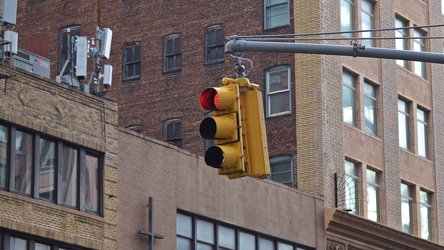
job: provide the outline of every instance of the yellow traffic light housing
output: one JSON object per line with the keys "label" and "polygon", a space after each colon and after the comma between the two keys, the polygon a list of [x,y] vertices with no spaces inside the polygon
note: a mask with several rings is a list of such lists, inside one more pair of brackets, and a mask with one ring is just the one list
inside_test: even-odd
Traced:
{"label": "yellow traffic light housing", "polygon": [[205,118],[200,124],[199,131],[202,138],[215,140],[215,146],[211,146],[205,153],[205,161],[207,165],[218,169],[219,174],[225,175],[244,172],[244,164],[243,145],[241,133],[241,118],[239,94],[239,86],[236,84],[226,84],[226,86],[209,88],[205,89],[200,96],[200,104],[205,109],[213,112],[213,116]]}
{"label": "yellow traffic light housing", "polygon": [[200,102],[202,107],[207,110],[213,111],[213,116],[204,119],[200,124],[199,131],[202,138],[207,139],[214,139],[216,145],[208,148],[205,154],[205,161],[207,165],[218,168],[220,175],[226,175],[231,179],[247,176],[258,178],[265,178],[270,175],[270,171],[268,151],[266,135],[264,114],[262,102],[262,96],[258,85],[250,83],[248,79],[244,78],[231,79],[225,77],[222,81],[225,86],[221,87],[208,88],[203,91],[200,97]]}

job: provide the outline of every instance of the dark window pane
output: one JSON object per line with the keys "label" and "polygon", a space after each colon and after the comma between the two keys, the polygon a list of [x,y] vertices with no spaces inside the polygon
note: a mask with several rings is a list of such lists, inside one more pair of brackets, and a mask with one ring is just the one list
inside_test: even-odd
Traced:
{"label": "dark window pane", "polygon": [[129,47],[131,48],[127,48],[127,62],[133,62],[134,60],[134,58],[133,47]]}
{"label": "dark window pane", "polygon": [[173,53],[174,51],[174,46],[173,39],[168,39],[166,43],[167,43],[166,50],[166,54],[168,55]]}
{"label": "dark window pane", "polygon": [[134,61],[140,61],[140,46],[135,46],[134,49]]}

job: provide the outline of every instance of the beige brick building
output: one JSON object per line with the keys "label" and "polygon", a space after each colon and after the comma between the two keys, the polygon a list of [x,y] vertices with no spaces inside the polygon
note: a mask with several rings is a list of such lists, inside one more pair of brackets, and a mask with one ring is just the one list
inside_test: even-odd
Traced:
{"label": "beige brick building", "polygon": [[0,139],[1,145],[0,160],[0,249],[115,249],[117,233],[117,161],[118,145],[117,110],[115,101],[88,96],[77,90],[21,71],[2,64],[0,70]]}
{"label": "beige brick building", "polygon": [[[443,247],[429,243],[433,242],[443,245],[442,204],[443,180],[441,149],[442,97],[443,65],[379,59],[296,54],[296,125],[298,148],[297,166],[298,172],[298,189],[324,196],[327,245],[331,249],[442,249]],[[314,2],[295,1],[295,33],[308,33],[393,28],[372,33],[357,33],[351,36],[367,46],[441,53],[443,49],[442,42],[421,37],[441,35],[441,28],[419,27],[443,22],[440,1],[392,1],[343,0]],[[392,39],[371,41],[361,39],[368,36],[385,38],[404,37],[416,37],[416,39],[396,40]],[[347,42],[325,40],[320,43],[351,45]],[[323,37],[345,38],[347,34]],[[418,26],[410,29],[393,29],[411,26]],[[334,210],[335,206],[348,212]]]}

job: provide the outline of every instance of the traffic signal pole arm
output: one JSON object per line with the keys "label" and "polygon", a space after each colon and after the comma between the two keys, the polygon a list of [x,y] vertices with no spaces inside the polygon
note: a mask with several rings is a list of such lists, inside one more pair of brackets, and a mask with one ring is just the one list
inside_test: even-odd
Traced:
{"label": "traffic signal pole arm", "polygon": [[444,64],[444,54],[406,50],[402,50],[379,48],[368,47],[357,45],[348,46],[338,45],[316,44],[295,43],[283,42],[268,42],[248,41],[234,37],[225,45],[225,52],[228,53],[253,51],[262,52],[278,52],[293,53],[316,54],[335,55],[359,57],[366,57],[390,59],[394,59],[426,62]]}

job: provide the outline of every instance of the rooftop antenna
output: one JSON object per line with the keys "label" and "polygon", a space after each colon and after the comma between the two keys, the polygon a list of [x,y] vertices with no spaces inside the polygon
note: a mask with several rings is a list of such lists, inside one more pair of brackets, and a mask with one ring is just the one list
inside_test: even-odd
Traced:
{"label": "rooftop antenna", "polygon": [[[15,27],[16,22],[17,10],[17,0],[2,0],[2,26],[1,33],[0,46],[2,51],[1,56],[4,59],[8,59],[12,58],[12,54],[17,54],[18,38],[18,34],[13,31]],[[12,60],[9,61],[12,63]]]}
{"label": "rooftop antenna", "polygon": [[[89,40],[84,36],[80,36],[72,37],[69,30],[67,30],[68,42],[68,53],[67,58],[61,71],[60,75],[56,77],[57,82],[63,82],[79,89],[82,85],[80,81],[87,77],[87,58],[91,57],[94,64],[94,68],[87,83],[83,84],[83,89],[85,93],[91,93],[99,96],[104,95],[111,86],[112,82],[112,65],[104,65],[102,66],[101,59],[108,60],[110,56],[112,34],[112,30],[108,28],[104,28],[103,31],[96,27],[96,39],[92,38]],[[99,80],[103,78],[103,86],[105,91],[100,92]],[[71,61],[69,75],[63,75],[67,66]],[[91,83],[94,83],[95,88],[91,88]]]}

